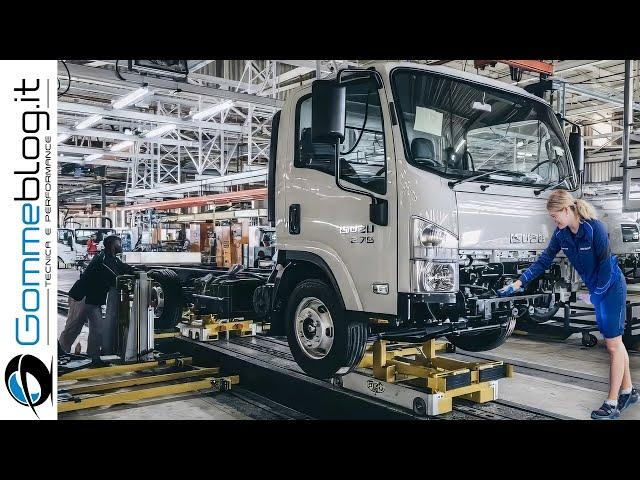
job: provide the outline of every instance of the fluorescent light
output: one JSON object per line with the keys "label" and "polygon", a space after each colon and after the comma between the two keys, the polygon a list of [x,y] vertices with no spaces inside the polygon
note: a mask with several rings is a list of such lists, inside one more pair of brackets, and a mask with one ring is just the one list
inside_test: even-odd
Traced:
{"label": "fluorescent light", "polygon": [[98,159],[102,157],[104,155],[102,154],[92,154],[85,157],[85,161],[90,161]]}
{"label": "fluorescent light", "polygon": [[71,137],[71,134],[59,134],[57,138],[57,143],[61,143],[65,141]]}
{"label": "fluorescent light", "polygon": [[196,113],[192,115],[192,120],[201,120],[210,117],[214,115],[230,108],[233,106],[233,101],[229,100],[221,103],[201,111]]}
{"label": "fluorescent light", "polygon": [[176,129],[176,125],[172,124],[166,124],[164,125],[158,126],[158,127],[149,131],[144,134],[144,137],[149,138],[158,137],[166,133],[175,129]]}
{"label": "fluorescent light", "polygon": [[135,103],[144,97],[152,93],[147,87],[143,87],[131,92],[123,97],[117,100],[112,101],[112,109],[121,109]]}
{"label": "fluorescent light", "polygon": [[466,142],[466,141],[463,137],[459,142],[455,149],[456,154],[462,147]]}
{"label": "fluorescent light", "polygon": [[75,125],[75,129],[81,130],[82,129],[88,128],[94,125],[100,121],[103,118],[102,115],[93,115]]}
{"label": "fluorescent light", "polygon": [[115,152],[124,150],[130,147],[135,143],[132,141],[126,140],[128,141],[123,141],[119,143],[113,145],[110,149],[111,151]]}

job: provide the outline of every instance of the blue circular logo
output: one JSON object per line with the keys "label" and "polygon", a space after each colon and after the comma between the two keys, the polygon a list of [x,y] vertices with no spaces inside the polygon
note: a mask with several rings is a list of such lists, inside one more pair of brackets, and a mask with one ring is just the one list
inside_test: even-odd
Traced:
{"label": "blue circular logo", "polygon": [[38,406],[45,402],[52,392],[52,386],[53,382],[51,372],[41,360],[34,356],[30,355],[18,355],[13,358],[6,367],[5,374],[5,385],[10,394],[15,401],[24,406],[29,406],[39,419],[34,407]]}

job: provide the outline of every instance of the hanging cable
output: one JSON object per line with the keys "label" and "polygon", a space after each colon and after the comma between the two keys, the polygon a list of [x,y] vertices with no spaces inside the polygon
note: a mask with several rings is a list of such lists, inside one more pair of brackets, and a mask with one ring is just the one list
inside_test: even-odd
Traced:
{"label": "hanging cable", "polygon": [[371,92],[369,83],[367,83],[367,97],[365,107],[365,113],[363,123],[357,140],[352,148],[346,152],[340,152],[341,155],[347,155],[353,152],[358,145],[362,137],[367,122],[369,106],[369,100]]}
{"label": "hanging cable", "polygon": [[119,60],[116,60],[115,69],[115,73],[118,78],[123,81],[126,81],[126,79],[120,74],[118,64],[119,64]]}
{"label": "hanging cable", "polygon": [[[60,60],[64,67],[67,72],[68,78],[68,84],[64,92],[58,94],[58,98],[62,97],[63,96],[69,91],[71,82],[71,75],[67,65],[65,61],[64,60]],[[60,81],[58,78],[58,91],[60,88]]]}

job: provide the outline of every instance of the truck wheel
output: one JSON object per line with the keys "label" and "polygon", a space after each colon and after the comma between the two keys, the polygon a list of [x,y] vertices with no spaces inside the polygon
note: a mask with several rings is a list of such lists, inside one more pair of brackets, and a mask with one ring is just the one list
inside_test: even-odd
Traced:
{"label": "truck wheel", "polygon": [[503,344],[508,337],[512,334],[516,324],[516,319],[513,318],[499,329],[494,329],[473,334],[459,335],[451,335],[447,336],[448,340],[459,349],[467,351],[475,352],[491,350]]}
{"label": "truck wheel", "polygon": [[150,300],[155,312],[154,329],[169,329],[175,327],[180,321],[183,307],[181,284],[178,276],[173,270],[167,269],[150,270],[147,275],[154,280]]}
{"label": "truck wheel", "polygon": [[335,291],[321,280],[305,280],[296,286],[289,298],[286,314],[287,339],[293,356],[299,366],[312,377],[323,379],[346,374],[355,368],[363,358],[367,337],[367,324],[361,321],[349,320],[340,306]]}

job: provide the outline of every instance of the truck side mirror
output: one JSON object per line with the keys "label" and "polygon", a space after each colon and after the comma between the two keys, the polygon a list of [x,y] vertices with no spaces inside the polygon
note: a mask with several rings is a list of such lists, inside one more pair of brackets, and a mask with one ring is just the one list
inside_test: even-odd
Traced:
{"label": "truck side mirror", "polygon": [[582,135],[578,127],[574,126],[569,136],[569,147],[573,160],[577,173],[581,173],[584,169],[584,143]]}
{"label": "truck side mirror", "polygon": [[340,85],[334,80],[315,80],[312,85],[312,130],[311,134],[313,143],[337,144],[344,142],[345,132],[346,98],[346,88]]}

